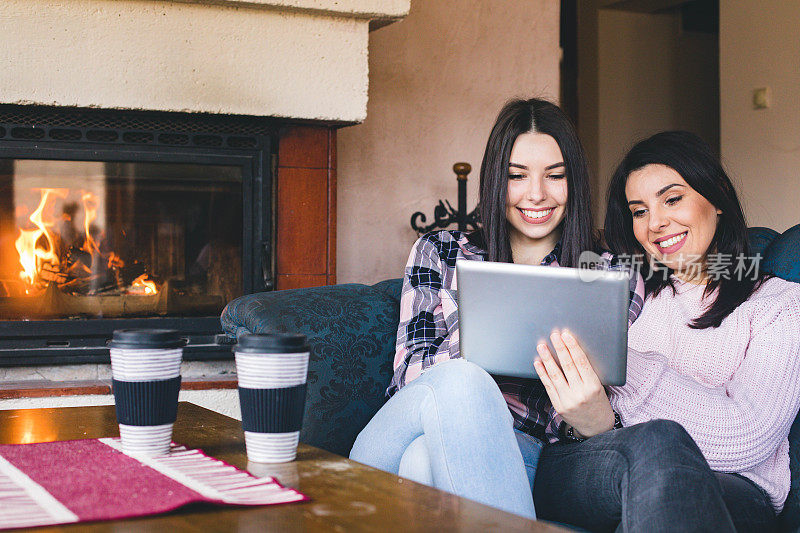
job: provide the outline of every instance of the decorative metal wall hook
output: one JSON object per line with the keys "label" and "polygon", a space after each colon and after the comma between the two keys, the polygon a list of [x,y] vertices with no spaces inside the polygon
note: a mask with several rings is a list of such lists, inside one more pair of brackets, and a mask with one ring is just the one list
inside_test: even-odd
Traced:
{"label": "decorative metal wall hook", "polygon": [[466,202],[466,193],[467,177],[471,170],[471,165],[464,162],[454,163],[453,170],[456,174],[458,185],[458,208],[454,209],[448,200],[440,200],[434,209],[434,221],[428,225],[424,225],[427,219],[425,214],[420,211],[414,213],[411,217],[411,227],[420,235],[436,229],[445,229],[456,222],[460,231],[475,231],[478,227],[478,210],[477,206],[472,212],[467,213]]}

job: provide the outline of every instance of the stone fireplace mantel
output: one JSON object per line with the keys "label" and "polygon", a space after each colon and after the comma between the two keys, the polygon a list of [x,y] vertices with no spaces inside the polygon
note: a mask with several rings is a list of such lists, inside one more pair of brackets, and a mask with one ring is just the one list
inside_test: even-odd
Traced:
{"label": "stone fireplace mantel", "polygon": [[5,0],[0,7],[0,57],[5,68],[0,76],[0,103],[68,106],[234,114],[302,119],[344,124],[362,122],[366,115],[368,76],[368,29],[397,20],[408,14],[410,0],[69,0]]}

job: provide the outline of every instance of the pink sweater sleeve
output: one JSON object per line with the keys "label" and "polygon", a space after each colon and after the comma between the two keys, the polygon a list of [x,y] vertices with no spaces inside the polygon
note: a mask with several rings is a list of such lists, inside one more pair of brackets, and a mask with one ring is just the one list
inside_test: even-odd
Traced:
{"label": "pink sweater sleeve", "polygon": [[[663,355],[653,352],[641,353],[629,348],[627,384],[622,387],[613,387],[612,403],[618,412],[627,414],[623,418],[625,426],[657,418],[679,421],[695,440],[714,470],[741,472],[760,464],[770,457],[787,435],[800,405],[800,299],[798,291],[792,290],[761,305],[751,320],[731,323],[726,319],[722,326],[730,328],[732,334],[751,334],[742,363],[729,381],[717,387],[710,387],[672,369]],[[705,357],[698,345],[695,357]],[[669,317],[664,317],[664,322],[669,323]]]}

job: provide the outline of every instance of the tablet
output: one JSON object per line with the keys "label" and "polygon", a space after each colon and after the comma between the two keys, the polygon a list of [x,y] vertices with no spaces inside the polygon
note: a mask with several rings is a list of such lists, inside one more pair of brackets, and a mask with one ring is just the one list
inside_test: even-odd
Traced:
{"label": "tablet", "polygon": [[537,357],[536,345],[544,341],[555,355],[549,336],[554,329],[569,329],[583,348],[590,362],[604,385],[624,385],[626,378],[628,314],[629,300],[629,278],[626,272],[460,260],[456,265],[460,352],[464,358],[480,366],[491,374],[528,378],[538,378],[532,361]]}

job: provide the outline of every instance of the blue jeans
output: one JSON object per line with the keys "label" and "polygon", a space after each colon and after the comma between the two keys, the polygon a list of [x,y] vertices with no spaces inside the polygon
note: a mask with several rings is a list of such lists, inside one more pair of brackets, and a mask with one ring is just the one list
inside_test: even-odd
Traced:
{"label": "blue jeans", "polygon": [[479,367],[460,358],[435,365],[396,393],[381,409],[358,436],[350,455],[351,459],[509,512],[535,519],[532,490],[537,461],[543,444],[538,440],[514,430],[512,417],[495,381]]}
{"label": "blue jeans", "polygon": [[767,494],[751,481],[738,475],[713,472],[691,436],[676,422],[663,420],[652,421],[601,434],[582,442],[549,445],[544,448],[538,465],[534,495],[540,518],[574,525],[593,531],[673,532],[708,531],[772,531],[775,526],[775,514]]}

